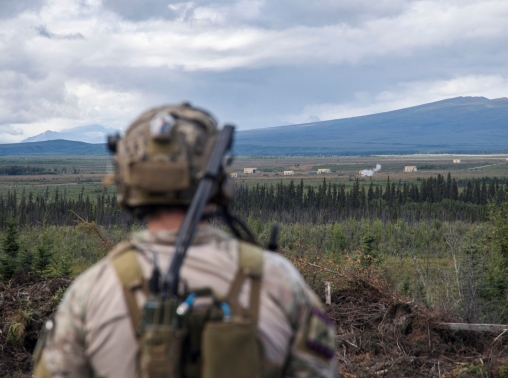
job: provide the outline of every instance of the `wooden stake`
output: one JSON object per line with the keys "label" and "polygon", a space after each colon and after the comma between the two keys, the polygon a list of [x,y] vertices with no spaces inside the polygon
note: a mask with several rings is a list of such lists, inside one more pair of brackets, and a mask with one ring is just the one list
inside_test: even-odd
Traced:
{"label": "wooden stake", "polygon": [[328,305],[332,304],[331,303],[331,283],[328,281],[326,281],[325,284],[325,303]]}

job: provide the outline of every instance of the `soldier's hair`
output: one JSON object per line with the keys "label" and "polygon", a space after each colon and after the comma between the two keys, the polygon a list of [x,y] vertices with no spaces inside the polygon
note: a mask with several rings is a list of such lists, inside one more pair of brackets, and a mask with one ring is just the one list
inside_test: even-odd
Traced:
{"label": "soldier's hair", "polygon": [[179,210],[185,212],[188,210],[188,206],[182,205],[144,205],[138,206],[130,209],[137,218],[141,220],[146,220],[150,216],[155,216],[159,213],[164,210]]}

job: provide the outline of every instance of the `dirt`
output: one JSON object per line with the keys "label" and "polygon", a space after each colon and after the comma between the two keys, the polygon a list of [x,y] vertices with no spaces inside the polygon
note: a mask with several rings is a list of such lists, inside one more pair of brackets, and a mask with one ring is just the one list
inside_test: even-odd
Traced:
{"label": "dirt", "polygon": [[0,377],[29,377],[32,367],[32,353],[35,347],[42,324],[47,319],[51,317],[64,291],[70,283],[70,279],[60,278],[49,279],[36,275],[21,274],[6,283],[0,282]]}
{"label": "dirt", "polygon": [[[327,312],[337,325],[337,357],[343,378],[379,377],[508,377],[508,336],[495,334],[467,332],[454,332],[437,329],[436,324],[444,322],[461,322],[458,318],[432,310],[421,303],[407,301],[377,283],[362,279],[348,279],[348,285],[332,293],[332,305],[327,305]],[[20,275],[6,284],[0,282],[0,377],[29,377],[32,366],[31,355],[35,346],[40,328],[45,320],[52,315],[65,289],[70,284],[70,280],[61,278],[47,279],[33,275]]]}
{"label": "dirt", "polygon": [[500,334],[465,332],[453,332],[439,329],[435,326],[440,323],[461,321],[453,316],[433,311],[421,303],[405,302],[398,296],[381,291],[364,281],[350,283],[350,287],[335,292],[332,298],[332,304],[327,306],[329,316],[337,323],[337,355],[342,375],[347,378],[362,377],[508,377],[508,337],[496,337]]}

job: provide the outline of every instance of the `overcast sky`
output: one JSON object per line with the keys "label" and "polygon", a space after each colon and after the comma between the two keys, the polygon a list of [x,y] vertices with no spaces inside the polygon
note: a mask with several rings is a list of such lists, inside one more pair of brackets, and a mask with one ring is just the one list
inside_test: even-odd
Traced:
{"label": "overcast sky", "polygon": [[166,103],[188,101],[212,111],[221,122],[233,122],[241,129],[245,129],[341,118],[397,109],[457,96],[482,96],[493,98],[508,97],[508,1],[445,0],[427,1],[396,0],[199,0],[184,2],[162,0],[0,0],[0,142],[15,142],[49,129],[54,131],[87,124],[99,124],[122,129],[145,108]]}

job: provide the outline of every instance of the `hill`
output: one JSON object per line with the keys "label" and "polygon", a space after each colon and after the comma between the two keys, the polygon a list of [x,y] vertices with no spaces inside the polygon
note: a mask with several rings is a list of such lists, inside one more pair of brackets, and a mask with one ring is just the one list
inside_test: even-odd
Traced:
{"label": "hill", "polygon": [[105,143],[106,136],[110,134],[114,134],[120,131],[112,128],[108,128],[101,125],[89,125],[76,127],[62,130],[58,132],[49,130],[35,136],[24,139],[21,143],[28,142],[38,142],[63,139],[62,140],[76,141],[88,143]]}
{"label": "hill", "polygon": [[442,153],[496,153],[508,151],[508,98],[490,99],[482,97],[459,97],[399,110],[364,116],[294,125],[241,131],[236,134],[235,153],[242,155],[280,155],[307,154],[311,155],[334,154],[347,155],[370,154]]}
{"label": "hill", "polygon": [[24,143],[0,144],[0,156],[26,155],[43,154],[72,155],[107,155],[108,153],[105,144],[92,144],[81,142],[62,140],[51,140],[53,141],[48,141]]}
{"label": "hill", "polygon": [[[508,153],[508,98],[490,99],[482,97],[459,97],[399,110],[364,116],[294,125],[239,131],[235,135],[234,153],[240,155],[352,155],[375,154],[455,153]],[[48,131],[36,137],[29,138],[33,143],[0,144],[0,155],[55,154],[72,154],[99,155],[108,154],[104,144],[92,144],[67,140],[39,141],[34,140],[62,136],[58,133]],[[102,141],[106,132],[111,134],[111,130],[98,125],[90,125],[66,130],[69,134],[96,135]]]}

